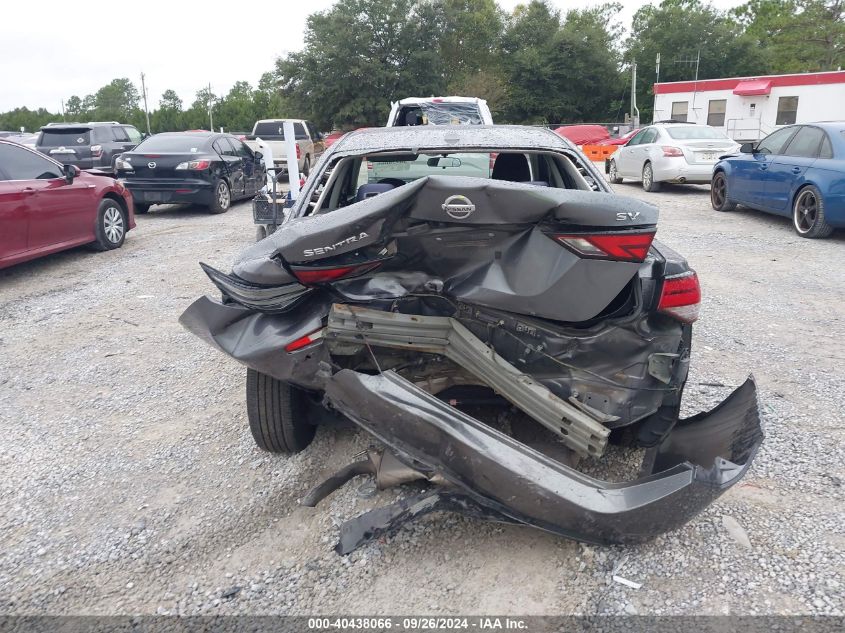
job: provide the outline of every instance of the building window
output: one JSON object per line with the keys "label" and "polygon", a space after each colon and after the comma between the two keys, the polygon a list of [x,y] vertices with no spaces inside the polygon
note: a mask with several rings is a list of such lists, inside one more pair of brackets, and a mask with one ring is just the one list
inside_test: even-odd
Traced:
{"label": "building window", "polygon": [[776,125],[790,125],[796,123],[796,119],[798,104],[798,96],[793,96],[791,97],[780,97],[778,101],[778,106],[776,120]]}
{"label": "building window", "polygon": [[681,122],[687,122],[688,108],[688,102],[684,101],[685,102],[673,102],[671,112],[671,119]]}
{"label": "building window", "polygon": [[707,125],[714,127],[722,127],[725,125],[726,99],[720,100],[710,100],[709,103]]}

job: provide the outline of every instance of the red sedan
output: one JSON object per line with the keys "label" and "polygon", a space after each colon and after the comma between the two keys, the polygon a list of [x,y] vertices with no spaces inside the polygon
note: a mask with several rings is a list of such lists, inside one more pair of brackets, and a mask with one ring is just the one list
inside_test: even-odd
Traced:
{"label": "red sedan", "polygon": [[125,187],[111,177],[80,171],[76,166],[64,166],[40,153],[16,143],[0,139],[0,269],[58,251],[90,243],[97,250],[111,250],[123,245],[127,231],[135,227],[134,208],[131,195]]}

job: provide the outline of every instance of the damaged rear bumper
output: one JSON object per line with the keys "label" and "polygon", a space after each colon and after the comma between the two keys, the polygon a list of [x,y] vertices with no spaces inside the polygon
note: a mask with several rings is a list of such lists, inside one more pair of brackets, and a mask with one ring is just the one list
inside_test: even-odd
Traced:
{"label": "damaged rear bumper", "polygon": [[578,540],[602,544],[640,542],[683,525],[744,476],[763,438],[757,405],[755,382],[750,378],[714,410],[679,422],[662,443],[646,452],[640,478],[630,482],[610,483],[594,479],[553,460],[506,435],[461,412],[390,371],[374,376],[343,369],[327,381],[326,397],[332,405],[389,447],[402,461],[430,477],[438,476],[447,482],[445,491],[373,510],[344,525],[338,551],[343,554],[421,514],[433,510],[453,510],[485,518],[530,525]]}

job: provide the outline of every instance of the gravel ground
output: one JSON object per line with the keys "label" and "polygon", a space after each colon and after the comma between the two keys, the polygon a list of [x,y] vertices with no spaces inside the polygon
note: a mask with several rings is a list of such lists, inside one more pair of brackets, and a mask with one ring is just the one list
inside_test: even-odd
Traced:
{"label": "gravel ground", "polygon": [[[176,319],[189,302],[212,287],[196,264],[199,259],[223,268],[255,235],[247,203],[217,217],[192,209],[163,208],[141,217],[122,250],[97,254],[78,249],[0,271],[0,496],[0,612],[21,614],[230,613],[269,614],[488,614],[581,614],[604,613],[679,614],[843,614],[845,589],[845,506],[842,403],[845,399],[845,234],[820,242],[795,237],[787,220],[745,210],[722,215],[710,210],[706,187],[667,187],[662,194],[645,194],[638,185],[621,184],[616,191],[660,204],[662,214],[658,237],[687,256],[702,280],[704,296],[684,408],[690,414],[714,405],[751,372],[757,377],[767,438],[747,478],[686,527],[639,547],[588,547],[528,528],[504,527],[449,515],[432,515],[343,559],[332,552],[339,522],[396,498],[402,491],[383,491],[373,499],[359,498],[354,482],[313,510],[295,504],[304,491],[368,446],[368,438],[351,430],[320,429],[312,447],[293,458],[263,454],[253,444],[245,417],[243,369],[182,330]],[[610,580],[616,573],[643,585],[636,590]]]}

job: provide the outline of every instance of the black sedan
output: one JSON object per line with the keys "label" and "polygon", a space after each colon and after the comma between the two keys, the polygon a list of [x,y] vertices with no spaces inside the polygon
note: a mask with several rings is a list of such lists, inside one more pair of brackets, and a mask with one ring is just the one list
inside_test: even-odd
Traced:
{"label": "black sedan", "polygon": [[234,136],[227,134],[206,132],[159,133],[144,140],[131,152],[122,154],[116,161],[117,176],[133,194],[136,213],[146,213],[152,204],[191,203],[207,206],[211,213],[222,213],[228,210],[234,200],[254,196],[264,185],[266,176],[261,154],[253,151]]}

